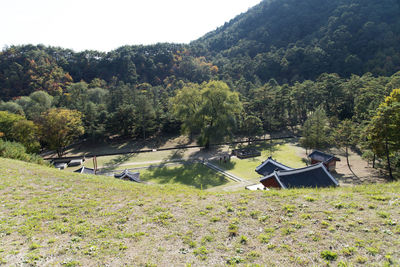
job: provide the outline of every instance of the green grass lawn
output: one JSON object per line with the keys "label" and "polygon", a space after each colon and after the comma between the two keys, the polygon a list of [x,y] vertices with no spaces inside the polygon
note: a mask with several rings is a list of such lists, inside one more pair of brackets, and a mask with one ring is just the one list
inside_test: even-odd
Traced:
{"label": "green grass lawn", "polygon": [[[238,265],[247,266],[391,266],[400,266],[400,182],[327,189],[311,189],[228,192],[210,192],[179,184],[146,185],[123,181],[110,177],[76,174],[14,160],[0,159],[0,263],[9,266],[122,266],[126,265],[145,266],[212,266]],[[148,173],[149,179],[160,179],[157,174],[171,176],[176,170],[167,168]],[[175,174],[206,172],[202,170],[191,172],[189,166]],[[176,178],[182,183],[190,178]]]}
{"label": "green grass lawn", "polygon": [[270,156],[274,159],[288,166],[295,168],[307,166],[306,165],[303,158],[297,155],[296,147],[288,143],[275,142],[271,144],[268,142],[263,142],[252,146],[259,150],[261,152],[261,156],[253,158],[243,159],[236,158],[232,158],[230,162],[224,163],[217,160],[212,162],[222,168],[235,175],[248,180],[256,182],[260,179],[260,175],[255,172],[256,167],[258,166]]}
{"label": "green grass lawn", "polygon": [[201,164],[187,164],[175,166],[150,168],[144,170],[140,170],[140,176],[143,181],[148,181],[153,183],[162,184],[175,184],[188,185],[193,186],[199,189],[207,189],[211,187],[219,186],[227,184],[229,182],[224,176],[219,174],[207,167]]}

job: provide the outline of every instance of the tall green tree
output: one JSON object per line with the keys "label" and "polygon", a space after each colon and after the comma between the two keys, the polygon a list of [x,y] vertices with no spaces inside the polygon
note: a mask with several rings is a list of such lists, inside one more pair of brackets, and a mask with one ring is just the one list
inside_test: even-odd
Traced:
{"label": "tall green tree", "polygon": [[263,134],[263,127],[262,122],[257,116],[251,115],[244,115],[244,117],[241,126],[241,131],[245,134],[247,138],[249,143],[257,136],[259,136]]}
{"label": "tall green tree", "polygon": [[174,114],[178,120],[182,123],[181,127],[182,133],[189,135],[190,139],[194,136],[192,135],[200,132],[201,121],[199,116],[200,109],[202,104],[201,91],[200,85],[191,83],[185,85],[182,89],[177,91],[176,95],[171,99],[171,107]]}
{"label": "tall green tree", "polygon": [[394,180],[391,163],[391,156],[400,150],[400,89],[394,89],[392,92],[379,107],[376,114],[372,119],[367,129],[372,148],[377,155],[386,157],[388,171],[390,179]]}
{"label": "tall green tree", "polygon": [[141,135],[145,140],[147,135],[147,134],[152,132],[155,130],[156,126],[156,114],[152,104],[150,102],[144,95],[140,95],[136,98],[135,105],[135,113],[136,121],[135,119],[136,126],[136,130],[137,134]]}
{"label": "tall green tree", "polygon": [[328,145],[330,138],[328,126],[328,119],[323,108],[319,106],[309,117],[304,124],[302,128],[302,137],[300,140],[300,144],[307,149],[320,149],[325,147]]}
{"label": "tall green tree", "polygon": [[[242,110],[242,105],[239,99],[238,93],[232,92],[226,83],[219,81],[210,81],[199,86],[200,92],[195,85],[193,89],[185,88],[177,92],[177,95],[172,100],[176,117],[182,118],[182,127],[191,133],[199,129],[199,144],[204,145],[207,149],[213,143],[222,141],[232,135],[237,126],[237,119]],[[188,115],[184,114],[186,109]],[[191,106],[187,107],[189,102]]]}
{"label": "tall green tree", "polygon": [[227,138],[232,136],[237,127],[237,119],[242,110],[242,105],[239,99],[238,93],[231,91],[227,84],[221,81],[210,81],[210,82],[202,84],[201,97],[202,104],[199,113],[201,120],[199,143],[208,149],[211,143],[223,141]]}
{"label": "tall green tree", "polygon": [[79,111],[60,108],[52,108],[42,114],[39,121],[40,133],[42,141],[47,145],[49,149],[56,150],[59,157],[61,157],[64,153],[65,148],[73,142],[73,141],[84,133],[84,128],[82,124],[82,115]]}

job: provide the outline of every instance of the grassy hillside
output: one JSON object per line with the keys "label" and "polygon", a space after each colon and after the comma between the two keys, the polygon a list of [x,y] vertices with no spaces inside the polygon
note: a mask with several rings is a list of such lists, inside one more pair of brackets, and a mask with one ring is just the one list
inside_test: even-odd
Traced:
{"label": "grassy hillside", "polygon": [[8,159],[0,159],[0,261],[6,265],[18,265],[25,263],[40,265],[90,266],[108,264],[114,266],[123,264],[141,266],[191,265],[196,266],[235,264],[256,264],[273,266],[304,265],[321,265],[331,261],[333,265],[349,266],[365,263],[369,265],[400,264],[400,183],[395,183],[345,188],[317,190],[291,190],[262,192],[210,193],[184,186],[170,185],[161,186],[136,184],[105,177],[75,174]]}

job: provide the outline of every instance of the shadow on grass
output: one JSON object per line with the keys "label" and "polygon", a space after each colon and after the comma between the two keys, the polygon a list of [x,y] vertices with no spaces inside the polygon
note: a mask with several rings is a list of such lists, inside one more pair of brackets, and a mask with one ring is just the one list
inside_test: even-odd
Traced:
{"label": "shadow on grass", "polygon": [[172,160],[183,159],[183,157],[185,153],[188,150],[186,149],[177,149],[176,151],[175,149],[171,156],[168,157],[168,159]]}
{"label": "shadow on grass", "polygon": [[263,141],[265,142],[260,142],[249,145],[248,147],[251,147],[256,149],[262,152],[268,152],[270,155],[278,150],[279,150],[278,147],[280,145],[286,144],[286,142],[280,141],[272,141],[274,142],[267,141]]}
{"label": "shadow on grass", "polygon": [[227,179],[221,175],[210,169],[201,164],[187,164],[177,167],[170,167],[152,168],[147,170],[147,172],[141,175],[141,179],[145,181],[148,180],[154,180],[158,183],[163,184],[168,184],[177,183],[185,185],[190,185],[200,189],[200,188],[205,189],[212,187],[219,186],[228,183]]}
{"label": "shadow on grass", "polygon": [[113,158],[107,162],[104,163],[104,169],[108,169],[110,170],[114,169],[120,165],[130,160],[136,156],[138,154],[122,154],[124,155],[120,155],[114,158]]}
{"label": "shadow on grass", "polygon": [[221,169],[229,171],[230,170],[234,169],[237,163],[231,160],[232,161],[226,160],[228,161],[224,162],[223,157],[221,161],[217,160],[215,160],[211,161],[211,163],[221,168]]}
{"label": "shadow on grass", "polygon": [[363,182],[359,177],[355,176],[341,174],[341,173],[340,173],[335,172],[331,173],[335,179],[342,183],[350,184],[359,185],[363,184]]}

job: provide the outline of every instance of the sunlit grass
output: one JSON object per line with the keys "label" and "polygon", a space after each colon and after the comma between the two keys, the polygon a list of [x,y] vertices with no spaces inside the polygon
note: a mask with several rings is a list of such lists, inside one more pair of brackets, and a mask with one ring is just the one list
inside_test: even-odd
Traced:
{"label": "sunlit grass", "polygon": [[258,166],[270,156],[275,160],[290,167],[297,168],[306,166],[304,161],[305,159],[298,155],[297,149],[294,145],[287,143],[280,143],[276,142],[272,143],[266,142],[262,142],[264,143],[259,143],[253,146],[261,152],[261,156],[253,158],[243,159],[236,158],[232,158],[230,162],[225,162],[217,160],[213,161],[213,163],[233,174],[242,178],[255,182],[259,180],[260,175],[255,172],[256,167]]}
{"label": "sunlit grass", "polygon": [[120,266],[133,264],[139,266],[158,266],[181,265],[204,266],[234,264],[246,266],[322,266],[326,265],[355,266],[366,263],[373,266],[399,266],[400,260],[400,182],[382,184],[320,189],[274,190],[268,191],[212,192],[197,189],[209,185],[211,189],[222,188],[232,182],[219,185],[223,180],[215,177],[202,165],[175,166],[150,170],[141,177],[146,180],[160,183],[155,185],[122,181],[111,177],[76,174],[9,159],[0,159],[0,263],[6,266],[35,265],[96,266],[101,265]]}

